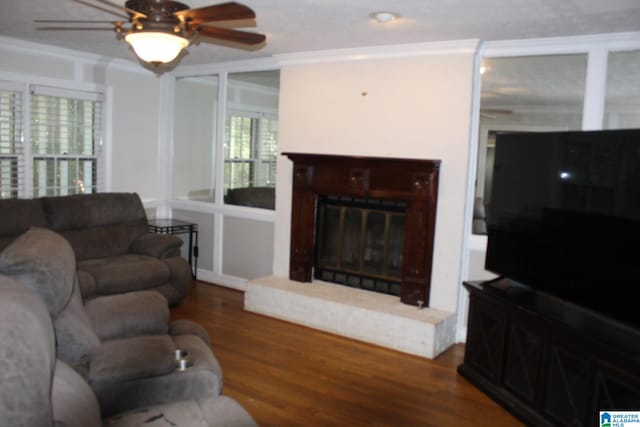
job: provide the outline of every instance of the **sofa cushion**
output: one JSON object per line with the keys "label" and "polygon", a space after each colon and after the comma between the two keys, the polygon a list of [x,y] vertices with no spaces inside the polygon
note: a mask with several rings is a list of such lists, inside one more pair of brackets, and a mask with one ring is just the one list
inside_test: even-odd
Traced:
{"label": "sofa cushion", "polygon": [[73,252],[67,241],[56,233],[46,229],[38,228],[32,228],[20,236],[11,244],[0,253],[0,272],[15,279],[32,290],[42,298],[54,320],[66,306],[72,294],[75,276],[75,260]]}
{"label": "sofa cushion", "polygon": [[74,427],[79,427],[98,426],[102,425],[100,417],[100,409],[95,395],[85,380],[63,362],[59,360],[56,363],[51,392],[51,400],[53,411],[53,418],[55,426]]}
{"label": "sofa cushion", "polygon": [[[91,382],[91,386],[97,397],[104,417],[128,410],[145,406],[174,402],[178,400],[197,399],[219,395],[222,388],[223,379],[220,365],[211,350],[199,337],[187,335],[173,336],[174,349],[178,348],[188,353],[188,361],[193,364],[184,371],[174,370],[171,374],[151,376],[134,381],[118,382],[104,380]],[[137,336],[136,340],[142,339]]]}
{"label": "sofa cushion", "polygon": [[170,316],[167,299],[157,291],[136,291],[123,294],[108,295],[89,300],[85,304],[85,309],[97,334],[102,340],[140,335],[167,334],[169,329],[169,320]]}
{"label": "sofa cushion", "polygon": [[78,268],[87,272],[92,275],[95,281],[95,289],[97,294],[112,294],[152,288],[167,283],[170,277],[170,271],[166,264],[159,260],[148,256],[132,254],[123,255],[82,261],[78,263]]}
{"label": "sofa cushion", "polygon": [[92,350],[100,345],[100,339],[96,333],[83,305],[79,287],[76,282],[72,296],[67,306],[54,321],[54,326],[56,334],[56,346],[58,358],[68,364],[77,372],[85,378],[88,378],[88,368],[90,360],[90,354]]}
{"label": "sofa cushion", "polygon": [[155,335],[153,336],[140,336],[106,341],[93,353],[89,377],[90,383],[120,383],[143,378],[149,378],[174,372],[176,366],[175,355],[176,346],[171,338],[167,335]]}
{"label": "sofa cushion", "polygon": [[210,397],[212,398],[175,402],[159,406],[146,407],[141,409],[137,409],[105,419],[103,426],[108,427],[121,427],[148,426],[152,427],[171,426],[234,427],[258,427],[249,413],[233,399],[225,396]]}
{"label": "sofa cushion", "polygon": [[107,257],[121,255],[128,252],[130,244],[127,232],[127,227],[123,224],[114,224],[105,226],[66,230],[58,230],[58,232],[68,240],[72,247],[78,261],[89,259]]}
{"label": "sofa cushion", "polygon": [[84,194],[61,197],[46,197],[42,198],[43,207],[50,227],[57,231],[107,226],[117,224],[123,224],[127,225],[128,240],[130,241],[147,231],[147,220],[145,211],[139,196],[135,193],[95,193],[93,194]]}

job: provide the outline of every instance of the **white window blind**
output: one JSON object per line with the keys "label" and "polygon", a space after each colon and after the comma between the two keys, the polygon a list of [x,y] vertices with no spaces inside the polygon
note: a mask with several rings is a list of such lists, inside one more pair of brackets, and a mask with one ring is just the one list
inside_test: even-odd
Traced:
{"label": "white window blind", "polygon": [[254,171],[253,164],[255,160],[254,137],[256,133],[257,121],[254,117],[246,116],[234,115],[228,117],[226,128],[227,134],[225,146],[225,190],[232,188],[248,187],[253,186],[254,180]]}
{"label": "white window blind", "polygon": [[19,90],[5,89],[0,86],[0,198],[18,198],[20,189],[23,188],[24,148],[22,141],[23,129],[23,110],[22,105],[23,93]]}
{"label": "white window blind", "polygon": [[278,128],[279,124],[277,119],[269,118],[265,118],[260,121],[260,131],[259,135],[260,141],[260,162],[258,170],[258,180],[262,186],[274,187],[276,180],[276,168],[278,148],[277,146],[278,138]]}
{"label": "white window blind", "polygon": [[234,113],[227,118],[226,129],[226,136],[224,149],[225,157],[225,190],[244,187],[275,187],[277,152],[278,120],[274,118],[269,118],[264,115],[243,112],[241,113]]}
{"label": "white window blind", "polygon": [[32,188],[34,197],[64,195],[97,192],[102,186],[103,174],[102,157],[102,117],[103,103],[99,94],[61,90],[50,88],[32,87],[30,101],[31,124],[30,129]]}

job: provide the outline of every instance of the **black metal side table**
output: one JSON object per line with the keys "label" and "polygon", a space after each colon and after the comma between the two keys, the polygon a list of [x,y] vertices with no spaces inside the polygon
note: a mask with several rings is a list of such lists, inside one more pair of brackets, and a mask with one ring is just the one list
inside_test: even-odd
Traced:
{"label": "black metal side table", "polygon": [[189,234],[189,245],[188,262],[192,270],[192,276],[194,280],[197,279],[198,238],[198,224],[174,219],[148,219],[148,231],[161,234]]}

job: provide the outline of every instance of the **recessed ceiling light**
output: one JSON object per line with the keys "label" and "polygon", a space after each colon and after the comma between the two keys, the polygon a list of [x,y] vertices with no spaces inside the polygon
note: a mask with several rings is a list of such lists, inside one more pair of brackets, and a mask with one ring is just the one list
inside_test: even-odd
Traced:
{"label": "recessed ceiling light", "polygon": [[374,12],[370,14],[370,17],[374,19],[379,23],[386,23],[394,21],[398,19],[399,15],[395,13],[386,11],[377,11],[379,12]]}

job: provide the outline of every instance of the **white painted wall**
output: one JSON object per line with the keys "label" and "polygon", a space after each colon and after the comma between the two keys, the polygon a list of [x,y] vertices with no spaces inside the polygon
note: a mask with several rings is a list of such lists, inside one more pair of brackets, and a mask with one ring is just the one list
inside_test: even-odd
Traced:
{"label": "white painted wall", "polygon": [[[420,56],[354,60],[320,63],[283,65],[281,73],[279,152],[291,152],[433,159],[442,159],[441,167],[430,306],[456,312],[461,276],[461,265],[470,127],[472,87],[475,45],[465,44],[469,48],[448,52],[433,52]],[[278,166],[277,199],[274,259],[274,275],[288,276],[291,197],[291,166],[288,160],[280,159]]]}
{"label": "white painted wall", "polygon": [[159,131],[160,81],[158,77],[149,73],[144,74],[118,69],[108,69],[106,75],[106,84],[113,88],[112,169],[112,191],[137,191],[144,200],[162,200],[164,196],[162,182],[156,174],[159,154]]}
{"label": "white painted wall", "polygon": [[203,191],[207,198],[213,196],[206,190],[212,190],[214,186],[214,170],[215,134],[218,91],[217,79],[213,77],[205,78],[186,78],[177,80],[175,86],[173,160],[173,180],[172,197],[178,199],[188,199],[192,191]]}

